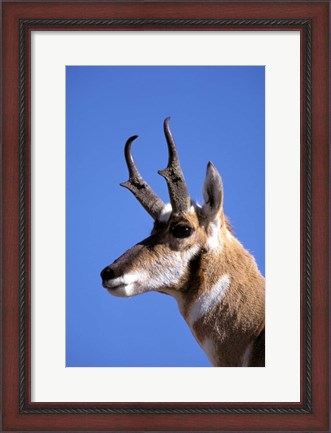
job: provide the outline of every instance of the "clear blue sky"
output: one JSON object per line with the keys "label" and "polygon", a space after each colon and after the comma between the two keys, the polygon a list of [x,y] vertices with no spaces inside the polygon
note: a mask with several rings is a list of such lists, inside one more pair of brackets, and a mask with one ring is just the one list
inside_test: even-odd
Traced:
{"label": "clear blue sky", "polygon": [[133,145],[134,157],[143,176],[164,201],[169,202],[165,180],[156,173],[167,165],[167,150],[163,130],[163,120],[171,115],[171,128],[177,144],[182,166],[192,199],[202,202],[202,189],[207,163],[210,159],[221,173],[224,185],[224,207],[238,238],[255,257],[260,269],[264,275],[265,233],[265,67],[95,67],[69,66],[66,72],[66,366],[211,366],[209,361],[196,342],[180,314],[175,299],[155,292],[131,298],[114,298],[101,286],[100,271],[133,245],[148,236],[152,226],[152,220],[131,193],[118,185],[129,178],[123,154],[125,141],[132,135],[140,135]]}

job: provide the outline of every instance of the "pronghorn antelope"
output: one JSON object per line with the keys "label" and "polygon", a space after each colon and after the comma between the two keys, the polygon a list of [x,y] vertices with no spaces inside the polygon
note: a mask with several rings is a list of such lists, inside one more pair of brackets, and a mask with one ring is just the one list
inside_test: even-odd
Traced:
{"label": "pronghorn antelope", "polygon": [[166,180],[169,192],[171,204],[165,204],[142,178],[135,164],[130,147],[137,136],[129,138],[125,146],[125,157],[129,172],[129,181],[120,184],[131,191],[154,220],[151,236],[134,246],[101,272],[104,287],[114,296],[128,297],[150,291],[156,291],[173,296],[177,301],[180,311],[198,342],[214,366],[264,366],[265,282],[257,267],[255,260],[233,235],[230,225],[223,211],[223,187],[221,177],[214,165],[209,161],[203,188],[203,195],[205,203],[201,206],[191,200],[187,188],[179,162],[176,146],[169,125],[169,117],[164,121],[164,128],[169,154],[168,166],[159,172]]}

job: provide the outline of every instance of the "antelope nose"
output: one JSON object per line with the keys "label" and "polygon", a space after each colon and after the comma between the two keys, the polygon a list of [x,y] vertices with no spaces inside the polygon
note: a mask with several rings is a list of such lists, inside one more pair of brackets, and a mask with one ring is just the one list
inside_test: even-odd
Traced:
{"label": "antelope nose", "polygon": [[102,280],[104,281],[109,280],[115,278],[115,273],[110,267],[106,267],[106,268],[102,270],[101,275]]}

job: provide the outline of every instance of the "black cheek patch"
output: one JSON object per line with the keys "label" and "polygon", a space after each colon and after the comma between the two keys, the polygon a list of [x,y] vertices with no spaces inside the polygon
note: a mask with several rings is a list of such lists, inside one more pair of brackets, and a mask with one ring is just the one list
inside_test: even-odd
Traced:
{"label": "black cheek patch", "polygon": [[[194,281],[195,286],[200,285],[200,280],[199,271],[201,267],[201,260],[204,253],[203,249],[196,254],[192,257],[188,264],[188,281]],[[183,291],[188,291],[193,286],[189,286]]]}

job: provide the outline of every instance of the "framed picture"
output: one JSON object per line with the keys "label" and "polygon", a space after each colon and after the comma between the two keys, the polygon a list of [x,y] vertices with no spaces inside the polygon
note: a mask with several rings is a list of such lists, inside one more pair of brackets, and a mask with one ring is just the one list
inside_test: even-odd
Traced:
{"label": "framed picture", "polygon": [[328,55],[329,4],[325,1],[276,3],[176,2],[133,2],[35,3],[3,2],[3,175],[2,382],[4,431],[294,431],[328,431],[329,344],[328,323],[328,191]]}

